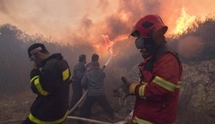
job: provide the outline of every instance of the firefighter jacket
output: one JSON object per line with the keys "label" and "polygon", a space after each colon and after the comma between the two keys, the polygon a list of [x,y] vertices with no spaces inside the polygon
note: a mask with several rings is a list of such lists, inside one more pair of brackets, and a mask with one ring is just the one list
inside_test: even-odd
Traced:
{"label": "firefighter jacket", "polygon": [[31,71],[30,78],[31,88],[34,93],[38,95],[36,99],[31,106],[29,118],[32,122],[39,124],[52,124],[61,123],[66,119],[68,111],[69,99],[69,86],[71,82],[71,74],[68,63],[64,60],[62,55],[60,53],[56,53],[41,62],[41,69],[34,69]]}
{"label": "firefighter jacket", "polygon": [[181,82],[182,70],[182,66],[180,62],[176,52],[170,48],[167,44],[163,44],[165,45],[160,46],[155,54],[148,58],[144,60],[144,62],[140,64],[141,79],[139,84],[136,86],[135,91],[136,100],[134,109],[134,113],[132,119],[132,124],[173,124],[176,118],[177,108],[179,96],[179,91]]}

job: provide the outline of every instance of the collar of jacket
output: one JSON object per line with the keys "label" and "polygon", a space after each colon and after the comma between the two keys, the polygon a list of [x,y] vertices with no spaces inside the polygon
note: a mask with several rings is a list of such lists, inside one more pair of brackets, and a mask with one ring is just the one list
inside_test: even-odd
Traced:
{"label": "collar of jacket", "polygon": [[55,53],[53,54],[44,60],[41,61],[40,64],[42,68],[47,62],[48,61],[51,59],[56,58],[54,59],[59,59],[59,60],[63,59],[63,55],[62,57],[61,53]]}

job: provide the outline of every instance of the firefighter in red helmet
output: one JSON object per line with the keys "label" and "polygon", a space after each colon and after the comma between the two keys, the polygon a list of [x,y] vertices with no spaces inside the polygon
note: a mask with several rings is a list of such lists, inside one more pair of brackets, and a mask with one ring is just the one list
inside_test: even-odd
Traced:
{"label": "firefighter in red helmet", "polygon": [[130,84],[129,89],[129,94],[132,94],[136,96],[136,100],[131,124],[172,124],[175,122],[179,97],[179,92],[181,83],[182,71],[182,66],[177,53],[167,44],[164,34],[165,34],[168,28],[163,22],[161,18],[157,15],[146,15],[137,22],[133,28],[133,30],[130,35],[136,37],[135,44],[137,49],[139,49],[142,56],[145,60],[139,65],[140,73],[140,82]]}

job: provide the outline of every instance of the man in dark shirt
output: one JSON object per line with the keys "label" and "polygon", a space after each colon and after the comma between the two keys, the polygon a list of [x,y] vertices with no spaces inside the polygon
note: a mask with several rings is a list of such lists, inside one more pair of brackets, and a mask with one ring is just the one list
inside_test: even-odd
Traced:
{"label": "man in dark shirt", "polygon": [[[91,115],[91,109],[94,104],[97,103],[101,106],[104,111],[109,115],[111,119],[114,119],[115,114],[113,110],[110,106],[106,98],[104,84],[105,74],[101,68],[100,70],[99,63],[97,62],[92,62],[90,66],[88,68],[84,76],[81,81],[82,86],[87,89],[88,89],[88,92],[87,97],[80,110],[80,117],[89,118]],[[85,123],[82,121],[77,122],[80,124]]]}
{"label": "man in dark shirt", "polygon": [[[83,54],[79,56],[79,63],[77,63],[74,67],[74,69],[72,79],[72,89],[73,93],[72,94],[72,98],[70,104],[70,110],[72,109],[82,96],[83,95],[83,91],[82,91],[83,89],[81,85],[81,80],[84,74],[84,73],[86,70],[85,66],[86,62],[86,56],[87,55]],[[74,111],[69,114],[70,115],[74,115],[75,113],[78,109],[77,107]]]}

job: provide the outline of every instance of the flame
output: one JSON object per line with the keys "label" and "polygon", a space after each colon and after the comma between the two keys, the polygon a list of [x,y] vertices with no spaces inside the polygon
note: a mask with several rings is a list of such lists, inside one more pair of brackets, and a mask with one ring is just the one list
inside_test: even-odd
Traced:
{"label": "flame", "polygon": [[[108,60],[107,61],[104,65],[106,67],[112,58],[113,54],[113,48],[112,48],[114,44],[114,42],[110,40],[108,35],[101,35],[104,40],[104,43],[101,43],[93,44],[93,46],[98,53],[104,57],[108,54],[106,53],[108,52],[109,56]],[[103,50],[106,49],[107,50],[107,52],[105,51]]]}
{"label": "flame", "polygon": [[114,45],[114,42],[109,40],[109,36],[107,35],[102,35],[103,39],[104,39],[106,48],[111,55],[113,54],[112,46]]}
{"label": "flame", "polygon": [[191,24],[193,24],[196,18],[196,16],[192,16],[187,13],[185,9],[186,8],[182,8],[181,12],[181,16],[177,19],[176,23],[177,23],[176,27],[172,32],[172,34],[176,34],[176,35],[178,34],[179,35],[183,33],[186,33],[187,30]]}
{"label": "flame", "polygon": [[114,45],[114,42],[109,40],[109,36],[107,35],[102,35],[103,39],[104,39],[106,48],[110,55],[109,59],[108,60],[105,64],[104,67],[105,65],[106,67],[112,58],[113,52],[112,46]]}

